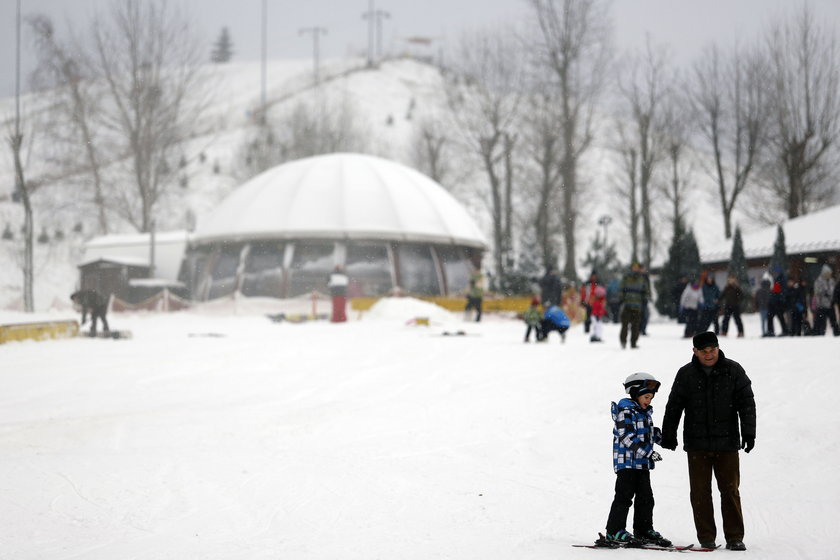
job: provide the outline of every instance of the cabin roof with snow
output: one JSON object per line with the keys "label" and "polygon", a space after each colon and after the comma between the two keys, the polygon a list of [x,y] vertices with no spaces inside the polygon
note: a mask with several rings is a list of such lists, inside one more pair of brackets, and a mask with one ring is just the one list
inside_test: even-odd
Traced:
{"label": "cabin roof with snow", "polygon": [[[789,255],[840,251],[840,205],[836,205],[805,215],[791,219],[781,224],[785,235],[786,253]],[[777,226],[769,226],[750,233],[741,233],[746,258],[772,257],[777,234]],[[705,264],[729,261],[733,244],[731,239],[712,249],[700,249],[701,262]]]}

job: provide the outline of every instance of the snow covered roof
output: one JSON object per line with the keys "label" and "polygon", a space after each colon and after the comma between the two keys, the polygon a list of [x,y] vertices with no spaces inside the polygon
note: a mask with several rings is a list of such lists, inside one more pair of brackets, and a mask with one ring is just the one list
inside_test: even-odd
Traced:
{"label": "snow covered roof", "polygon": [[201,220],[193,239],[197,241],[238,240],[261,238],[288,239],[315,238],[380,239],[448,243],[483,248],[487,246],[485,238],[474,221],[458,201],[439,184],[415,170],[393,161],[367,155],[339,153],[312,157],[283,164],[258,175],[235,190],[205,219]]}
{"label": "snow covered roof", "polygon": [[[787,254],[809,253],[840,250],[840,204],[831,207],[786,221],[781,225],[784,231]],[[777,234],[777,226],[770,226],[753,232],[742,234],[742,239],[746,258],[767,257],[772,256]],[[727,261],[731,257],[732,239],[711,250],[701,250],[701,262],[708,263]]]}

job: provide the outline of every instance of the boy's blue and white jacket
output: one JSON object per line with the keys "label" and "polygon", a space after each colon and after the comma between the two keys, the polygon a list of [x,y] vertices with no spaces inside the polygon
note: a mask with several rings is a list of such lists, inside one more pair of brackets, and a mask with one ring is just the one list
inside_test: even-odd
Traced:
{"label": "boy's blue and white jacket", "polygon": [[654,443],[660,444],[662,438],[660,429],[653,426],[653,408],[642,409],[638,403],[630,398],[623,398],[617,404],[613,402],[611,407],[612,417],[614,421],[613,437],[613,463],[615,472],[625,469],[654,469],[654,462],[649,458],[653,452]]}

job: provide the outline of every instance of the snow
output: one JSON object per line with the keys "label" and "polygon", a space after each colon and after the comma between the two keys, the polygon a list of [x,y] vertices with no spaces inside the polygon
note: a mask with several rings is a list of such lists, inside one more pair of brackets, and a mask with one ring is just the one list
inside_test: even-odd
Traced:
{"label": "snow", "polygon": [[[112,328],[132,330],[132,340],[73,339],[0,345],[0,519],[3,556],[17,559],[67,558],[228,559],[556,559],[611,554],[569,546],[591,541],[604,526],[612,495],[610,402],[623,396],[621,381],[632,371],[650,371],[664,384],[653,404],[657,426],[676,370],[690,358],[690,346],[674,323],[653,323],[637,351],[619,349],[617,325],[606,325],[604,345],[590,344],[578,324],[569,332],[566,343],[523,344],[524,323],[492,315],[478,324],[411,299],[387,299],[350,323],[273,323],[258,313],[223,316],[218,309],[164,314],[111,314]],[[756,450],[740,457],[748,555],[765,559],[823,559],[835,556],[833,538],[840,519],[832,415],[837,364],[837,338],[760,339],[756,316],[746,316],[747,338],[722,340],[722,350],[744,366],[753,381],[759,413]],[[656,528],[679,544],[696,542],[689,502],[685,452],[667,452],[653,473]],[[456,323],[468,336],[441,336],[443,323]],[[0,324],[35,316],[1,311]],[[626,550],[622,559],[650,558],[651,552]],[[432,318],[430,327],[406,324],[419,315]],[[44,314],[57,319],[75,316],[67,311]]]}

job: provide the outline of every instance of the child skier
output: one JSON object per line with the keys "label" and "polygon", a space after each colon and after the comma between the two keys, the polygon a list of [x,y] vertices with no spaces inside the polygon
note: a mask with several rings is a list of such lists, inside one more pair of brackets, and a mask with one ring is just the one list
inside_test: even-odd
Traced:
{"label": "child skier", "polygon": [[606,291],[604,287],[599,285],[595,287],[593,296],[590,301],[590,313],[592,325],[592,335],[590,339],[591,342],[602,342],[603,323],[603,319],[607,312],[606,305]]}
{"label": "child skier", "polygon": [[[673,543],[653,529],[653,514],[654,502],[650,479],[650,470],[654,468],[654,463],[662,458],[653,448],[654,443],[659,444],[662,438],[660,429],[653,426],[653,411],[650,404],[661,384],[649,373],[633,373],[625,379],[624,386],[630,397],[621,399],[618,404],[612,402],[611,411],[615,425],[613,431],[613,463],[616,474],[615,496],[609,514],[604,545],[624,544],[632,547],[647,544],[669,547]],[[628,513],[635,496],[633,534],[625,530]]]}
{"label": "child skier", "polygon": [[523,318],[527,326],[524,342],[529,342],[531,331],[534,330],[536,339],[539,342],[542,338],[542,332],[541,328],[542,318],[542,313],[540,309],[540,300],[535,296],[531,301],[530,306],[523,315]]}

